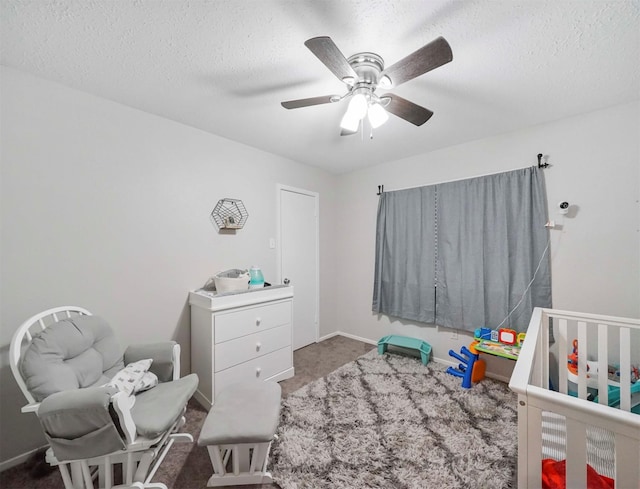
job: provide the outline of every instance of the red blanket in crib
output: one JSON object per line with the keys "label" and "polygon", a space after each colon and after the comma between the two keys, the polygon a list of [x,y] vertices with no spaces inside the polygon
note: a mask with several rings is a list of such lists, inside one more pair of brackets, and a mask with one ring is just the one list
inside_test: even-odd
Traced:
{"label": "red blanket in crib", "polygon": [[[566,460],[558,461],[550,459],[544,459],[542,462],[542,489],[566,489]],[[589,465],[587,465],[587,489],[614,489],[614,480],[608,477],[601,475]]]}

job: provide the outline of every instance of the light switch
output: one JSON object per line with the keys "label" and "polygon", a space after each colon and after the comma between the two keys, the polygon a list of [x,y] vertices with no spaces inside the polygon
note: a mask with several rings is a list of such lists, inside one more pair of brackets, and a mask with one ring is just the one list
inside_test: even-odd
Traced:
{"label": "light switch", "polygon": [[275,249],[276,245],[276,241],[275,238],[270,238],[269,241],[269,248],[271,249]]}

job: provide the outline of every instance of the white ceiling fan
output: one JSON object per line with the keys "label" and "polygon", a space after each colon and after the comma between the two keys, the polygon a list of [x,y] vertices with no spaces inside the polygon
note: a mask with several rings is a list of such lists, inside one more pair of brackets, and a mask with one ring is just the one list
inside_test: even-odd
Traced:
{"label": "white ceiling fan", "polygon": [[343,95],[330,95],[287,101],[280,103],[284,108],[291,109],[336,102],[349,98],[350,102],[341,122],[341,135],[356,134],[366,116],[372,128],[377,128],[387,120],[389,112],[417,126],[422,125],[433,115],[432,111],[391,93],[380,95],[376,93],[376,89],[389,90],[451,61],[453,57],[450,46],[443,37],[439,37],[389,67],[385,68],[383,58],[375,53],[365,52],[354,54],[347,59],[329,37],[323,36],[309,39],[304,43],[346,86],[348,91]]}

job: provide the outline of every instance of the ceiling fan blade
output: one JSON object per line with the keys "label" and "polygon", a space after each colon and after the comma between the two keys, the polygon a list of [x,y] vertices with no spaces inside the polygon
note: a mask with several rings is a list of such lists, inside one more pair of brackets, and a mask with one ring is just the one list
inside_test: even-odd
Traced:
{"label": "ceiling fan blade", "polygon": [[332,95],[328,95],[326,96],[322,96],[281,102],[282,106],[287,109],[293,109],[322,104],[331,103],[335,98],[340,96]]}
{"label": "ceiling fan blade", "polygon": [[433,112],[427,109],[394,94],[386,94],[384,98],[388,97],[391,99],[385,109],[389,112],[417,126],[421,125],[431,118]]}
{"label": "ceiling fan blade", "polygon": [[438,38],[412,53],[384,70],[381,74],[381,78],[386,76],[390,81],[390,85],[381,82],[381,88],[392,88],[452,61],[453,57],[451,48],[447,41],[442,37]]}
{"label": "ceiling fan blade", "polygon": [[329,36],[322,36],[309,39],[305,43],[309,50],[336,76],[343,82],[345,78],[350,79],[357,80],[357,75],[345,57]]}

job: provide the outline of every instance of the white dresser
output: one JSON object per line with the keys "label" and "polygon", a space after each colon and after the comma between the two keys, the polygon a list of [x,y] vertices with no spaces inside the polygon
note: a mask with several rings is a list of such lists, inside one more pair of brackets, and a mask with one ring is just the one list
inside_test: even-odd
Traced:
{"label": "white dresser", "polygon": [[294,376],[292,345],[292,314],[293,286],[273,286],[239,293],[218,295],[214,293],[199,290],[190,292],[189,301],[191,308],[191,371],[199,375],[200,383],[194,397],[205,407],[210,408],[216,396],[225,386],[241,380],[256,379],[279,381]]}

